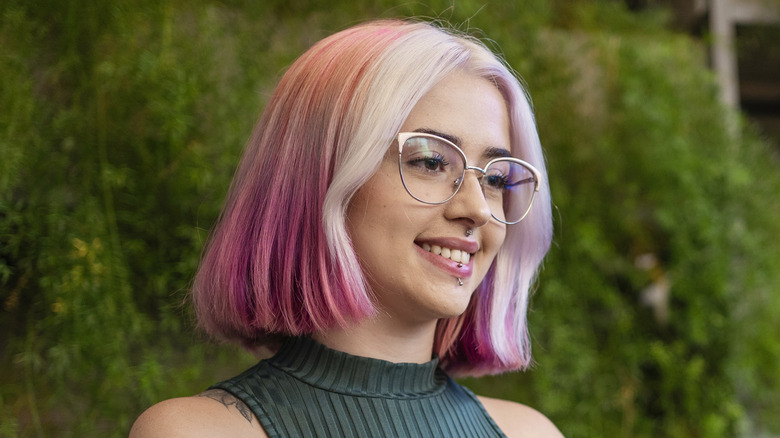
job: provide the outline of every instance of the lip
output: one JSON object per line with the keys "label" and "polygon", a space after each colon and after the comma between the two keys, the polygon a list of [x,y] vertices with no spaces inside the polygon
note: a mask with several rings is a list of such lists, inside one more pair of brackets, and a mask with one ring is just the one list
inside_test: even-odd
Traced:
{"label": "lip", "polygon": [[460,263],[425,250],[420,246],[424,243],[441,246],[468,252],[470,254],[476,253],[479,249],[479,244],[474,241],[457,238],[434,238],[432,239],[424,239],[416,240],[414,244],[421,256],[437,267],[453,277],[464,279],[470,278],[473,272],[474,257],[472,257],[467,264]]}
{"label": "lip", "polygon": [[441,246],[468,252],[470,254],[476,253],[479,249],[479,245],[476,241],[469,239],[446,237],[439,237],[437,238],[424,238],[416,239],[414,243],[419,246],[425,243]]}

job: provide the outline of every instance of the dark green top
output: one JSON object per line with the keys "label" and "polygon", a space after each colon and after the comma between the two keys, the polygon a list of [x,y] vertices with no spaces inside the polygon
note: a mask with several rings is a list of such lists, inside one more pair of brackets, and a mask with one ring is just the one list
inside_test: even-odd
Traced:
{"label": "dark green top", "polygon": [[273,358],[262,361],[242,374],[212,387],[225,390],[243,401],[253,412],[269,437],[449,437],[503,437],[504,435],[472,392],[457,384],[439,368],[437,358],[425,364],[394,363],[376,359],[354,356],[328,348],[308,338],[289,338]]}

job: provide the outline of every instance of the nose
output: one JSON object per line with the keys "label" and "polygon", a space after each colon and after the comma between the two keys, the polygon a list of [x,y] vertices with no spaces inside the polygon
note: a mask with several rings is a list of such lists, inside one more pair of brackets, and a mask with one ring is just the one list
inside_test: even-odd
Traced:
{"label": "nose", "polygon": [[489,222],[492,217],[489,206],[484,196],[481,185],[481,180],[482,174],[474,169],[468,169],[461,185],[457,193],[447,204],[447,214],[450,219],[467,219],[473,225],[478,227],[484,225]]}

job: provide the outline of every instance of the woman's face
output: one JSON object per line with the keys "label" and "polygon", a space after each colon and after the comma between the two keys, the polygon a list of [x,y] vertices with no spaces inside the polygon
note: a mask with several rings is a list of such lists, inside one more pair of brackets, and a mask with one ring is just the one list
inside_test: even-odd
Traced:
{"label": "woman's face", "polygon": [[[506,226],[493,218],[482,193],[477,174],[469,170],[460,189],[449,202],[438,205],[424,204],[414,199],[406,191],[399,176],[397,144],[393,143],[378,171],[355,195],[348,208],[347,225],[356,252],[380,310],[394,318],[407,319],[409,323],[419,323],[458,315],[464,312],[474,291],[484,277],[505,238]],[[425,131],[453,139],[466,155],[469,165],[483,168],[497,149],[510,150],[509,121],[505,100],[495,86],[487,80],[458,71],[446,77],[418,102],[402,126],[401,132]],[[457,262],[426,250],[433,246],[469,252],[470,260],[459,267]]]}

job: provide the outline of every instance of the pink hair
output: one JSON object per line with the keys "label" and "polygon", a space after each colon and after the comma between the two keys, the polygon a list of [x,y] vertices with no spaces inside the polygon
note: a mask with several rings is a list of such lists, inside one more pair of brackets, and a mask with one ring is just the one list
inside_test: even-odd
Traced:
{"label": "pink hair", "polygon": [[[200,324],[212,335],[239,342],[248,348],[271,347],[279,337],[307,334],[369,318],[376,310],[346,230],[345,211],[353,194],[372,176],[404,120],[421,97],[446,75],[457,68],[493,81],[507,100],[512,128],[513,154],[535,165],[546,178],[544,161],[529,102],[515,75],[479,41],[426,23],[395,20],[370,22],[339,32],[315,44],[290,67],[276,88],[245,149],[218,222],[213,231],[194,281],[193,299]],[[530,214],[519,224],[508,227],[507,237],[490,270],[463,316],[439,322],[434,349],[446,371],[462,375],[477,375],[525,368],[531,360],[525,313],[530,289],[552,236],[549,190],[544,182]]]}

